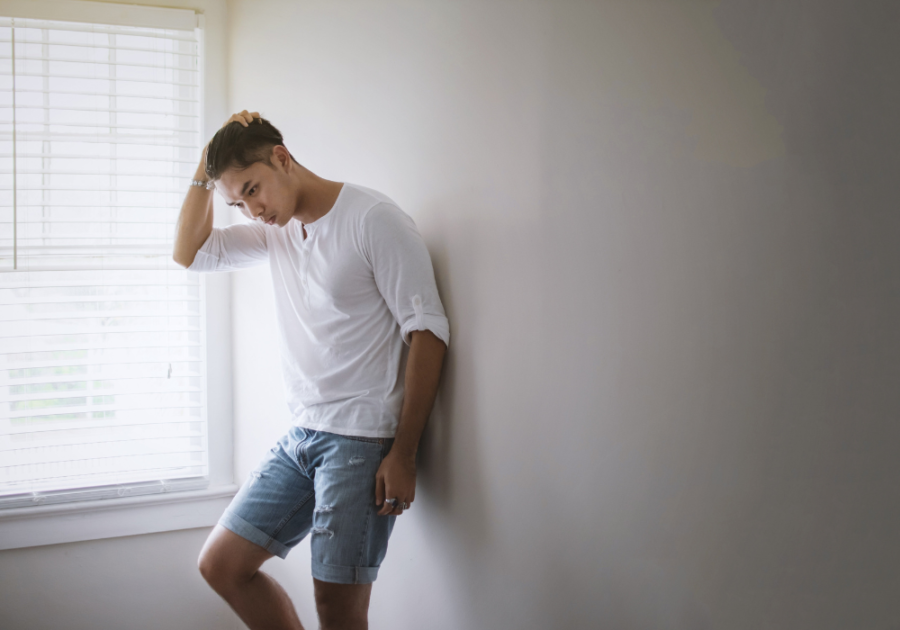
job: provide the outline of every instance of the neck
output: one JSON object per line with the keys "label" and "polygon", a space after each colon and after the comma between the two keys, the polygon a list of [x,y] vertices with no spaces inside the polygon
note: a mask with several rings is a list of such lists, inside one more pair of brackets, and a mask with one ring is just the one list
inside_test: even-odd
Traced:
{"label": "neck", "polygon": [[298,166],[296,170],[295,183],[298,194],[293,218],[304,224],[312,223],[326,214],[331,210],[335,203],[342,187],[342,183],[329,180],[319,177],[307,169]]}

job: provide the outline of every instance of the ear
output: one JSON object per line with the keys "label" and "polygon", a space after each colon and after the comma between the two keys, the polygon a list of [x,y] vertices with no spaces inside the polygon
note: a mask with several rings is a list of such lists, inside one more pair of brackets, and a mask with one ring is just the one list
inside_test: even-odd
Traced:
{"label": "ear", "polygon": [[281,169],[287,172],[289,171],[292,165],[290,154],[284,145],[275,145],[272,149],[272,162],[280,165]]}

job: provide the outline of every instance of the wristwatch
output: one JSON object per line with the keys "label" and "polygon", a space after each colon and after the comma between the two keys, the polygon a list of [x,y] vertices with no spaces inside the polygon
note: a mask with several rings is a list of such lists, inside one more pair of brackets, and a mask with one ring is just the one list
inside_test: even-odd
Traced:
{"label": "wristwatch", "polygon": [[192,179],[190,183],[191,186],[203,187],[209,190],[213,189],[214,185],[212,180],[196,180]]}

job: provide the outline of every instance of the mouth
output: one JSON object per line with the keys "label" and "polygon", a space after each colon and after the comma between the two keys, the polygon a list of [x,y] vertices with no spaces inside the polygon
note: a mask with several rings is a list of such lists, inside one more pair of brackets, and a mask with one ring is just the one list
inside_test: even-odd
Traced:
{"label": "mouth", "polygon": [[275,223],[277,217],[273,216],[268,219],[264,219],[264,221],[267,225],[271,225]]}

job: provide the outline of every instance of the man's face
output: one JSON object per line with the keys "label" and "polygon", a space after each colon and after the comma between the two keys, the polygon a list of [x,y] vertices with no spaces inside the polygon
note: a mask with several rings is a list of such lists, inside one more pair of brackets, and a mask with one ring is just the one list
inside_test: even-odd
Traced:
{"label": "man's face", "polygon": [[243,170],[228,169],[215,184],[216,188],[229,205],[237,206],[246,217],[281,227],[287,224],[292,217],[296,203],[296,196],[289,185],[290,179],[277,151],[273,151],[271,158],[274,169],[263,162],[258,162]]}

